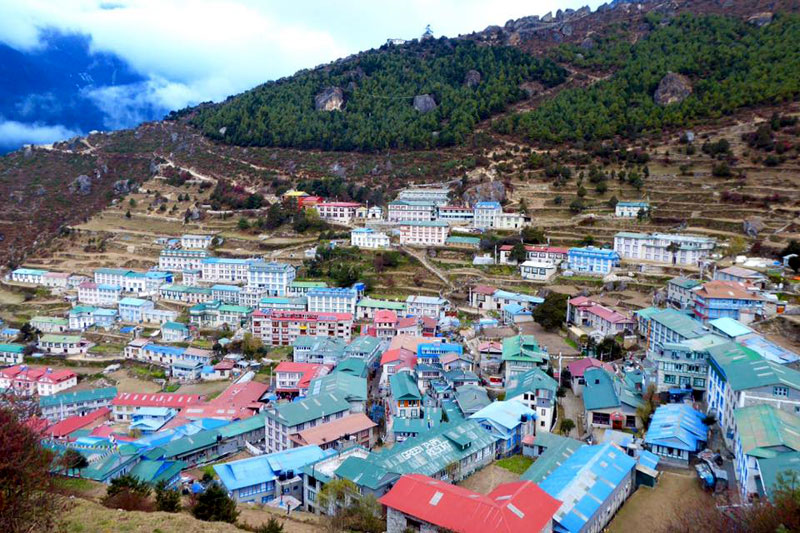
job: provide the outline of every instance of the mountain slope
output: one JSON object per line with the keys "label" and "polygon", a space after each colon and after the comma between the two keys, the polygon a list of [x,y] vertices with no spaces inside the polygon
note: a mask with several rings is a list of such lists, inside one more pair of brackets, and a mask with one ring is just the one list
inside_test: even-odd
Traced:
{"label": "mountain slope", "polygon": [[[209,137],[234,144],[245,145],[368,151],[392,148],[425,148],[456,144],[464,141],[477,122],[501,111],[508,105],[524,98],[521,83],[535,81],[548,88],[564,81],[566,72],[550,60],[536,58],[511,47],[480,47],[472,42],[442,38],[438,40],[427,39],[398,46],[388,45],[312,71],[303,71],[291,77],[263,85],[220,104],[201,108],[191,121]],[[341,93],[334,105],[341,110],[321,110],[315,108],[315,98],[329,88]],[[417,110],[415,102],[421,95],[430,95],[435,106],[428,110]]]}

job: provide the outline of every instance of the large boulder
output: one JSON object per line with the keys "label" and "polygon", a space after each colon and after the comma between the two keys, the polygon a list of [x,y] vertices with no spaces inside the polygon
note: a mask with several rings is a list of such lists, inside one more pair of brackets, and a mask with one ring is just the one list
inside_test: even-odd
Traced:
{"label": "large boulder", "polygon": [[762,12],[754,15],[748,18],[748,23],[760,27],[767,25],[771,23],[774,15],[770,12]]}
{"label": "large boulder", "polygon": [[413,100],[413,108],[422,113],[427,113],[436,109],[437,105],[432,95],[428,94],[424,94],[420,95],[416,95]]}
{"label": "large boulder", "polygon": [[315,96],[315,109],[319,111],[336,111],[341,110],[344,103],[344,94],[341,88],[337,87],[328,87]]}
{"label": "large boulder", "polygon": [[654,97],[654,101],[659,105],[664,106],[684,101],[692,92],[692,85],[688,78],[680,74],[669,72],[661,80],[658,87],[655,92]]}
{"label": "large boulder", "polygon": [[486,201],[494,201],[501,202],[505,201],[506,195],[505,185],[499,181],[488,181],[469,188],[463,193],[462,198],[466,205],[473,205],[477,202]]}
{"label": "large boulder", "polygon": [[464,84],[468,87],[474,87],[480,84],[482,78],[480,72],[476,70],[472,69],[465,74]]}
{"label": "large boulder", "polygon": [[70,184],[69,188],[70,192],[75,193],[82,195],[87,195],[91,194],[92,190],[92,183],[90,178],[86,175],[80,175]]}

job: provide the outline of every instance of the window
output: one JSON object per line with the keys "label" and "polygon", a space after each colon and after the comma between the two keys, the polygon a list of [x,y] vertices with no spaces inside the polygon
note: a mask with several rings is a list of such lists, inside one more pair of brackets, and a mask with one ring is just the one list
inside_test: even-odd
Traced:
{"label": "window", "polygon": [[664,383],[669,384],[675,384],[676,382],[676,377],[675,375],[665,374],[664,377]]}
{"label": "window", "polygon": [[786,387],[777,386],[773,388],[773,394],[776,396],[783,397],[787,397],[788,395],[788,388]]}

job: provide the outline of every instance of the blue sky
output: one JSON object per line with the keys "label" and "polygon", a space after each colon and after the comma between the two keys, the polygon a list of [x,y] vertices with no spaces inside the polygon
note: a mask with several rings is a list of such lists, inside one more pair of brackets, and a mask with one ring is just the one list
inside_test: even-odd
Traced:
{"label": "blue sky", "polygon": [[[203,101],[218,101],[263,82],[383,44],[387,38],[417,38],[429,23],[436,35],[456,36],[527,15],[540,15],[562,8],[577,8],[587,4],[596,9],[599,1],[543,0],[429,0],[381,1],[187,0],[0,0],[0,42],[24,53],[35,53],[48,45],[42,34],[53,31],[89,36],[91,53],[116,55],[145,81],[136,84],[83,87],[84,94],[108,114],[105,125],[110,128],[131,126],[140,118],[135,109],[177,109]],[[0,139],[5,131],[26,129],[35,143],[64,133],[59,125],[18,122],[0,116]]]}

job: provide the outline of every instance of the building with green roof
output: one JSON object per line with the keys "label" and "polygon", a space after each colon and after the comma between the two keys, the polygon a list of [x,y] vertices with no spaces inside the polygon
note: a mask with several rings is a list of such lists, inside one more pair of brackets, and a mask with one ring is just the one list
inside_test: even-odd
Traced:
{"label": "building with green roof", "polygon": [[642,404],[642,397],[640,392],[631,388],[628,383],[600,367],[589,367],[584,372],[585,383],[582,395],[584,406],[587,432],[595,427],[602,428],[622,429],[626,428],[635,430],[642,426],[635,410]]}
{"label": "building with green roof", "polygon": [[694,399],[699,401],[703,399],[707,388],[709,349],[725,344],[729,341],[719,335],[709,334],[679,342],[668,342],[663,344],[661,350],[648,353],[648,358],[656,364],[656,387],[659,392],[682,390],[691,392]]}
{"label": "building with green roof", "polygon": [[542,431],[549,432],[553,423],[556,407],[558,384],[555,380],[539,368],[535,368],[514,377],[506,386],[506,392],[505,399],[519,402],[536,412],[536,419],[534,427],[534,436]]}
{"label": "building with green roof", "polygon": [[735,430],[734,440],[735,464],[735,471],[743,501],[747,501],[750,496],[763,494],[764,489],[759,478],[759,460],[775,458],[787,453],[800,452],[800,417],[786,411],[767,404],[759,404],[740,408],[734,410]]}
{"label": "building with green roof", "polygon": [[367,399],[367,379],[362,377],[340,372],[333,372],[324,376],[312,379],[309,385],[307,393],[307,397],[311,397],[332,394],[339,398],[343,398],[350,403],[350,411],[354,413],[365,411]]}
{"label": "building with green roof", "polygon": [[23,344],[13,343],[0,343],[0,363],[11,365],[23,364],[24,359],[24,351],[25,347]]}
{"label": "building with green roof", "polygon": [[350,357],[346,357],[334,368],[333,372],[338,373],[342,373],[361,378],[367,378],[368,372],[367,362],[363,359],[351,356]]}
{"label": "building with green roof", "polygon": [[549,363],[549,355],[546,347],[541,347],[533,335],[517,335],[503,339],[501,360],[504,368],[505,382],[510,383],[511,379],[517,375],[524,373],[535,368],[546,369]]}
{"label": "building with green roof", "polygon": [[[478,411],[487,406],[491,401],[485,388],[477,385],[467,384],[455,389],[454,396],[454,401],[460,411],[460,415],[464,417],[468,417]],[[451,415],[448,411],[448,417]]]}
{"label": "building with green roof", "polygon": [[523,454],[537,458],[535,462],[523,473],[520,479],[524,481],[531,481],[535,483],[539,483],[583,445],[581,441],[548,432],[541,432],[528,442],[523,441]]}
{"label": "building with green roof", "polygon": [[293,296],[305,296],[309,290],[319,288],[327,288],[328,284],[324,281],[302,280],[293,280],[288,287],[288,293]]}
{"label": "building with green roof", "polygon": [[728,443],[730,444],[735,428],[734,414],[737,409],[758,404],[768,404],[791,413],[800,413],[800,371],[766,360],[753,350],[739,343],[730,341],[709,349],[708,411],[714,413]]}
{"label": "building with green roof", "polygon": [[361,335],[352,340],[344,349],[343,357],[348,358],[359,358],[365,361],[368,366],[373,366],[377,367],[378,359],[383,343],[381,339],[371,336]]}
{"label": "building with green roof", "polygon": [[394,311],[395,313],[402,314],[406,309],[406,303],[402,302],[364,297],[356,305],[356,318],[359,320],[372,320],[376,311],[381,310],[385,310]]}
{"label": "building with green roof", "polygon": [[480,244],[480,237],[462,236],[449,236],[445,241],[445,245],[450,246],[456,247],[479,248]]}
{"label": "building with green roof", "polygon": [[163,481],[167,487],[173,487],[177,486],[180,479],[180,472],[188,466],[186,462],[180,461],[147,460],[143,459],[130,470],[129,475],[151,485],[156,485]]}
{"label": "building with green roof", "polygon": [[350,412],[350,403],[343,397],[333,394],[327,393],[307,397],[299,401],[279,404],[266,412],[266,450],[268,454],[292,447],[288,437],[298,431],[319,425],[334,419],[342,418]]}
{"label": "building with green roof", "polygon": [[800,452],[785,452],[770,458],[761,458],[757,459],[758,474],[756,478],[756,488],[760,496],[765,496],[772,500],[776,490],[781,489],[781,477],[785,481],[793,474],[800,476]]}
{"label": "building with green roof", "polygon": [[67,318],[46,316],[33,316],[29,322],[32,327],[44,333],[63,333],[69,329],[69,321]]}
{"label": "building with green roof", "polygon": [[673,309],[664,309],[659,312],[651,314],[648,321],[649,326],[645,335],[646,345],[649,352],[658,352],[662,348],[664,343],[670,342],[675,343],[702,336],[708,333],[708,329],[703,326],[703,324],[684,313]]}
{"label": "building with green roof", "polygon": [[37,344],[37,348],[42,351],[53,354],[75,355],[85,352],[88,348],[88,344],[83,343],[81,336],[77,335],[68,335],[46,334],[39,337]]}
{"label": "building with green roof", "polygon": [[667,302],[680,309],[685,309],[691,306],[693,299],[693,289],[702,285],[702,281],[683,277],[677,277],[668,281],[667,286]]}
{"label": "building with green roof", "polygon": [[113,387],[108,387],[66,392],[40,397],[39,404],[43,417],[52,423],[73,416],[82,416],[90,412],[103,407],[109,407],[117,394],[117,389]]}
{"label": "building with green roof", "polygon": [[390,397],[388,400],[390,404],[393,417],[408,418],[420,418],[422,415],[422,395],[419,389],[415,375],[407,371],[399,371],[391,376],[389,380],[390,384]]}

